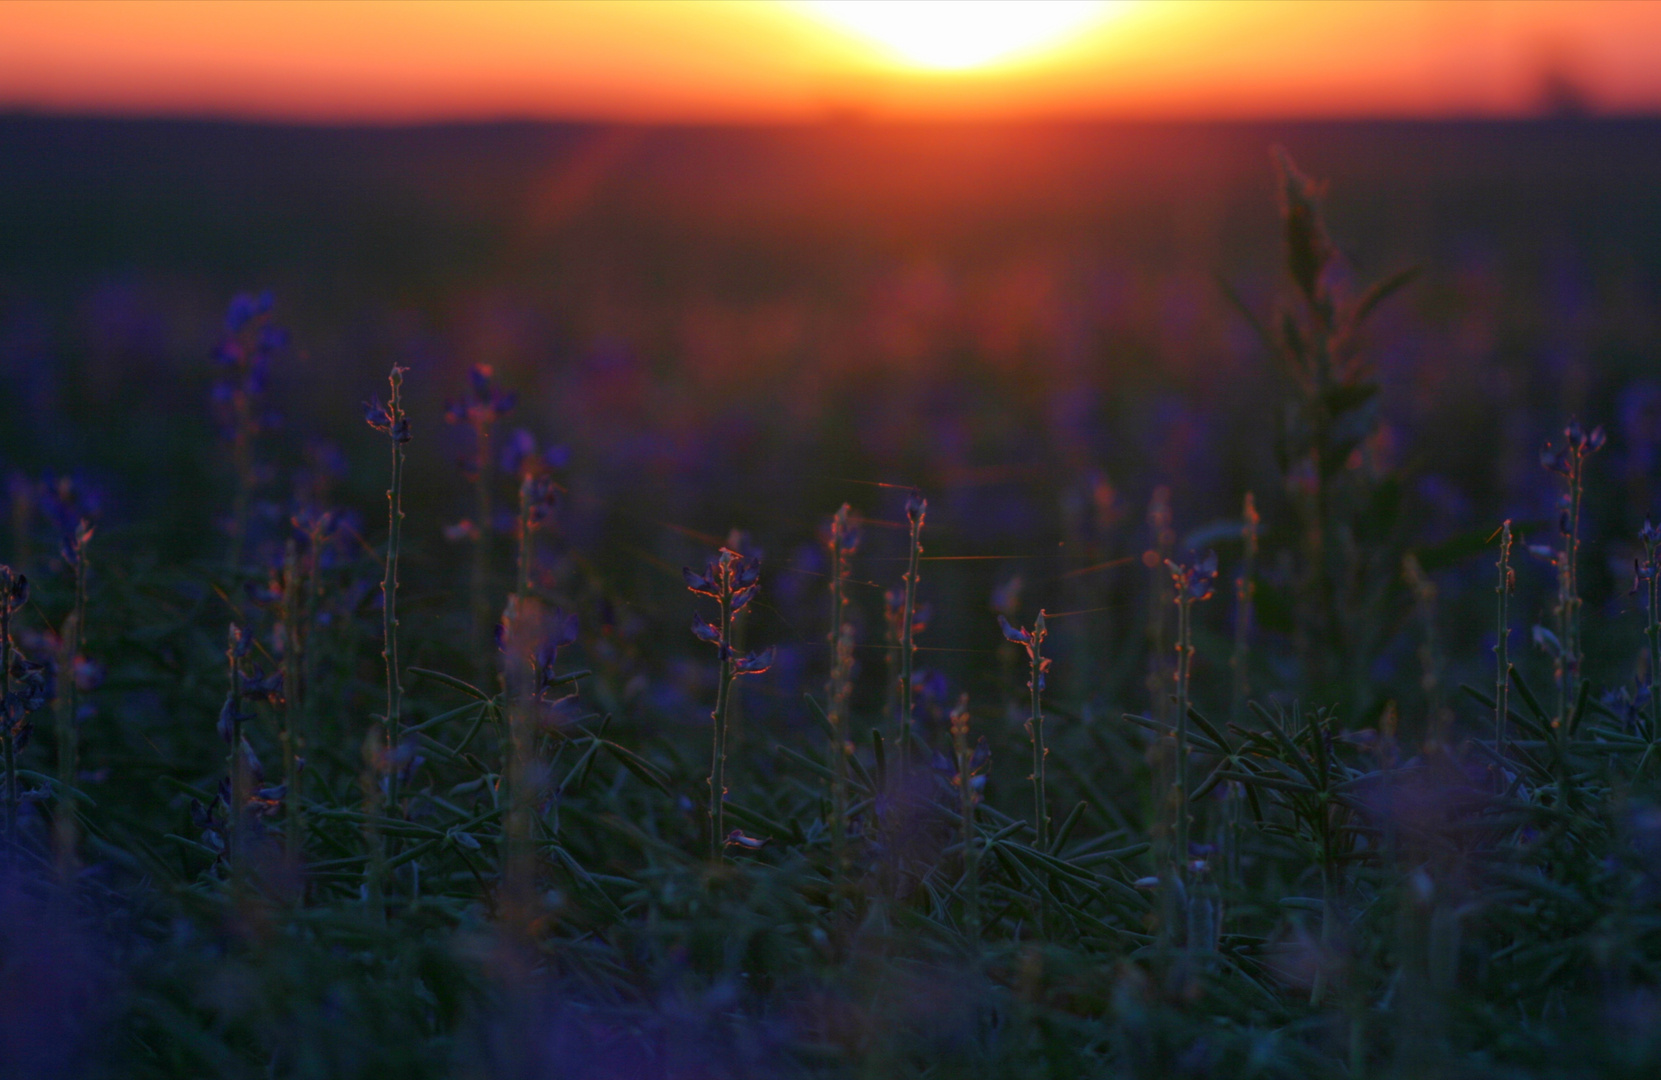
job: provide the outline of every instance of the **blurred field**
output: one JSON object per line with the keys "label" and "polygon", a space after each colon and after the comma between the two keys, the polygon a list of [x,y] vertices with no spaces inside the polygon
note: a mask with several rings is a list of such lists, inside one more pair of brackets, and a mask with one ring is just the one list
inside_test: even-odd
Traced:
{"label": "blurred field", "polygon": [[[655,1035],[687,1076],[912,1075],[1131,1075],[1304,1075],[1339,1061],[1399,1076],[1534,1060],[1644,1068],[1661,979],[1651,755],[1661,744],[1633,566],[1661,551],[1643,525],[1661,476],[1661,121],[1612,122],[630,128],[560,125],[333,129],[11,116],[0,120],[0,471],[11,501],[0,552],[37,582],[14,635],[81,675],[63,631],[79,579],[52,537],[53,492],[94,496],[59,516],[92,518],[85,714],[75,713],[87,861],[73,921],[40,915],[46,871],[0,926],[0,972],[42,972],[74,952],[64,994],[119,983],[107,1011],[41,1006],[142,1074],[556,1076],[574,1046],[609,1080]],[[1344,449],[1318,516],[1300,501],[1312,481],[1276,455],[1300,400],[1249,321],[1295,307],[1271,147],[1330,184],[1327,221],[1343,256],[1321,280],[1344,302],[1392,271],[1423,270],[1363,331],[1381,405]],[[1142,837],[1169,848],[1161,788],[1172,683],[1169,555],[1220,552],[1219,601],[1197,607],[1192,701],[1240,737],[1234,774],[1198,814],[1221,885],[1193,880],[1211,929],[1174,931],[1168,892],[1153,905]],[[256,812],[313,815],[282,862],[259,863],[192,816],[228,769],[219,739],[256,661],[230,651],[233,706],[225,713],[225,621],[251,619],[270,665],[301,652],[291,613],[304,612],[311,764],[285,762],[287,705],[244,717],[273,777],[316,777],[309,801],[266,795]],[[684,576],[720,544],[762,553],[763,592],[735,633],[778,659],[733,696],[733,814],[773,844],[706,861],[700,805],[718,661],[691,632]],[[850,712],[866,799],[855,814],[858,872],[830,863],[817,706],[828,671],[825,523],[843,501],[867,518],[848,593],[858,652]],[[392,364],[409,366],[401,613],[412,742],[364,742],[381,696],[387,438],[362,423]],[[575,616],[560,666],[592,669],[527,754],[510,729],[533,696],[500,684],[487,626],[511,590]],[[213,413],[216,346],[259,323],[236,294],[263,289],[290,335],[257,393],[245,533],[228,543],[234,454]],[[1519,523],[1510,656],[1535,688],[1597,686],[1503,732],[1455,686],[1494,687],[1495,528]],[[906,569],[910,488],[927,496],[917,705],[891,758],[864,734],[896,726],[883,597]],[[1027,661],[994,609],[1026,626],[1048,609],[1054,816],[1079,805],[1050,851],[1044,824],[1025,844]],[[471,547],[467,427],[443,422],[477,364],[520,395],[495,442],[548,464],[493,468],[496,512]],[[985,804],[962,810],[988,856],[981,870],[950,846],[945,711],[962,690],[992,750]],[[1578,583],[1553,572],[1563,486],[1539,452],[1573,418],[1608,431],[1587,468]],[[496,794],[543,791],[540,920],[505,918],[515,840]],[[295,600],[292,515],[327,504],[345,524]],[[543,471],[564,489],[540,532],[513,520],[514,478]],[[1565,638],[1585,597],[1585,670],[1553,669],[1547,623]],[[23,845],[46,859],[46,820],[68,797],[26,799]],[[1242,496],[1262,510],[1263,561],[1242,572]],[[5,924],[61,929],[64,949],[8,946]],[[1229,657],[1286,731],[1255,727]],[[0,1040],[57,1061],[39,1030],[18,1020]],[[1249,782],[1280,829],[1246,830],[1241,804]],[[1294,764],[1323,788],[1315,810],[1285,795]],[[916,1064],[919,1030],[958,1066]],[[789,1044],[796,1073],[771,1068],[768,1048]],[[1257,588],[1244,623],[1233,575]],[[490,571],[469,594],[475,549]]]}
{"label": "blurred field", "polygon": [[[368,130],[16,117],[0,121],[0,367],[7,382],[0,463],[29,472],[84,468],[104,476],[124,520],[161,529],[170,548],[211,548],[209,426],[193,422],[210,376],[205,359],[231,292],[271,288],[298,349],[271,382],[290,432],[361,441],[353,410],[392,360],[408,363],[424,437],[413,445],[412,497],[433,519],[412,538],[417,558],[443,559],[435,520],[463,505],[452,432],[434,423],[468,363],[491,363],[524,397],[514,423],[571,448],[583,484],[568,526],[588,542],[626,530],[631,544],[680,565],[686,538],[639,522],[640,514],[715,536],[741,525],[776,553],[808,539],[825,508],[873,493],[837,478],[921,484],[934,498],[937,528],[965,530],[954,551],[1040,553],[1061,531],[1061,491],[1103,473],[1138,520],[1152,487],[1170,484],[1184,529],[1230,515],[1248,487],[1274,504],[1265,412],[1277,392],[1261,349],[1216,282],[1220,274],[1263,314],[1282,292],[1269,146],[1279,144],[1332,185],[1331,226],[1360,280],[1416,264],[1426,275],[1375,327],[1394,453],[1412,470],[1428,536],[1549,513],[1549,493],[1530,462],[1536,441],[1570,413],[1609,423],[1620,458],[1603,520],[1628,532],[1642,520],[1657,462],[1645,441],[1661,429],[1654,294],[1661,271],[1661,126],[1648,121],[1449,124],[874,126],[726,129],[516,125]],[[620,573],[654,575],[611,544],[581,544]],[[962,566],[978,609],[992,568]],[[379,477],[353,475],[365,506]]]}

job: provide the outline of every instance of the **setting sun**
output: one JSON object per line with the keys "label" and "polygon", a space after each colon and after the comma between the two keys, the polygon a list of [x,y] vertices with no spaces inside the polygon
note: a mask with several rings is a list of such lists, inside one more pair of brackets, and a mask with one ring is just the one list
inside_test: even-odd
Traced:
{"label": "setting sun", "polygon": [[979,67],[1062,43],[1070,36],[1128,6],[1127,0],[803,0],[801,6],[811,13],[875,43],[911,67],[943,71],[958,71]]}

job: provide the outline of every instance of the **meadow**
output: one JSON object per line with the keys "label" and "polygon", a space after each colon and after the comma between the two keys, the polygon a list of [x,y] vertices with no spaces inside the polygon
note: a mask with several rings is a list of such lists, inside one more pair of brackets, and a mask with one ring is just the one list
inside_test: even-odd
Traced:
{"label": "meadow", "polygon": [[1641,1077],[1661,1063],[1661,530],[1650,523],[1661,462],[1654,123],[638,128],[515,125],[371,131],[0,117],[0,462],[10,519],[0,536],[0,986],[0,1073],[8,1077]]}

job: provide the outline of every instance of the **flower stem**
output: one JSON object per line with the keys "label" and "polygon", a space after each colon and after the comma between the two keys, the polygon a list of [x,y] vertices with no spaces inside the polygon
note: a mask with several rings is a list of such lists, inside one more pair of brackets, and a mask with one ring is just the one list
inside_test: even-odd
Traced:
{"label": "flower stem", "polygon": [[911,726],[913,709],[912,673],[915,648],[914,638],[917,588],[919,581],[919,563],[923,550],[920,539],[925,517],[922,510],[912,514],[908,506],[910,522],[908,569],[904,579],[905,591],[900,648],[899,708],[896,735],[896,749],[902,774],[909,759]]}
{"label": "flower stem", "polygon": [[228,634],[227,663],[229,686],[229,710],[232,719],[231,744],[227,765],[229,804],[227,808],[227,853],[233,885],[240,886],[242,874],[243,815],[248,802],[247,777],[242,749],[243,737],[242,682],[239,670],[239,628],[232,624]]}
{"label": "flower stem", "polygon": [[1176,734],[1174,852],[1175,871],[1179,878],[1185,875],[1188,853],[1190,819],[1189,740],[1189,682],[1194,651],[1191,636],[1191,611],[1193,600],[1187,589],[1179,589],[1177,597],[1178,619],[1177,667],[1175,676],[1176,690]]}
{"label": "flower stem", "polygon": [[[1652,572],[1647,582],[1648,602],[1646,634],[1650,652],[1650,730],[1647,737],[1653,742],[1661,737],[1661,613],[1657,610],[1661,601],[1661,577]],[[1656,558],[1652,555],[1650,560],[1653,568]]]}
{"label": "flower stem", "polygon": [[851,689],[853,650],[853,627],[846,622],[845,584],[849,568],[849,507],[845,504],[833,519],[829,545],[832,569],[832,605],[830,637],[832,652],[831,672],[827,692],[827,721],[830,732],[830,752],[832,773],[832,820],[831,825],[833,878],[839,890],[847,877],[846,823],[847,803],[846,719]]}
{"label": "flower stem", "polygon": [[1033,754],[1032,779],[1034,803],[1034,823],[1037,850],[1048,852],[1050,844],[1050,820],[1047,808],[1046,779],[1046,765],[1047,751],[1044,738],[1044,718],[1041,706],[1041,699],[1044,676],[1044,664],[1040,649],[1045,635],[1045,614],[1041,609],[1032,631],[1031,668],[1029,683],[1031,712],[1028,724]]}
{"label": "flower stem", "polygon": [[1503,760],[1507,735],[1510,670],[1509,651],[1509,620],[1508,601],[1513,573],[1510,564],[1510,557],[1513,540],[1511,520],[1507,519],[1502,524],[1500,532],[1500,549],[1497,563],[1498,579],[1496,588],[1497,602],[1497,638],[1494,651],[1496,657],[1495,706],[1495,751]]}
{"label": "flower stem", "polygon": [[59,660],[63,689],[56,711],[56,735],[60,791],[53,824],[54,842],[59,874],[67,882],[75,871],[77,835],[74,801],[70,794],[78,780],[78,722],[79,698],[75,664],[83,651],[86,602],[87,545],[82,535],[75,539],[74,583],[75,593],[72,610],[64,625]]}
{"label": "flower stem", "polygon": [[297,543],[291,538],[286,545],[283,572],[284,649],[283,664],[283,699],[281,740],[286,788],[286,850],[290,860],[298,858],[303,842],[303,819],[301,815],[300,768],[300,717],[303,711],[301,678],[303,646],[302,639],[302,603],[303,587]]}
{"label": "flower stem", "polygon": [[[489,600],[492,524],[494,514],[490,449],[491,421],[480,418],[474,422],[477,470],[474,480],[476,508],[476,534],[473,539],[470,584],[470,602],[473,644],[481,656],[490,657],[490,604]],[[486,660],[483,665],[488,669],[490,665]]]}
{"label": "flower stem", "polygon": [[[0,743],[4,743],[5,795],[6,866],[15,867],[18,840],[17,817],[18,796],[13,726],[8,716],[0,712]],[[11,693],[10,673],[12,653],[10,632],[11,616],[10,597],[12,573],[7,569],[0,576],[0,709],[9,700]]]}
{"label": "flower stem", "polygon": [[1240,573],[1236,580],[1236,602],[1233,651],[1230,660],[1232,678],[1231,719],[1237,723],[1242,722],[1249,693],[1249,665],[1250,639],[1254,613],[1256,559],[1258,554],[1260,519],[1252,493],[1248,492],[1244,497],[1242,535],[1244,555]]}
{"label": "flower stem", "polygon": [[722,857],[725,845],[724,813],[727,710],[733,676],[733,663],[727,643],[730,635],[732,620],[730,592],[723,580],[720,598],[720,640],[722,644],[717,698],[713,714],[713,736],[712,757],[709,785],[710,859],[718,862]]}
{"label": "flower stem", "polygon": [[[402,501],[405,459],[404,443],[395,435],[391,438],[392,452],[391,480],[388,492],[389,510],[389,529],[383,581],[383,658],[385,662],[387,687],[386,728],[386,745],[390,756],[402,739],[401,712],[403,691],[399,667],[397,602],[399,562],[403,519]],[[404,368],[394,366],[389,377],[391,389],[387,412],[395,421],[403,417],[401,394]],[[399,802],[397,767],[393,765],[388,775],[388,813],[397,814]]]}
{"label": "flower stem", "polygon": [[981,923],[978,880],[978,852],[975,846],[974,813],[974,794],[972,784],[972,754],[968,742],[969,713],[966,693],[951,714],[950,722],[957,770],[967,906],[968,935],[972,941],[979,941]]}
{"label": "flower stem", "polygon": [[515,582],[515,594],[523,600],[529,597],[532,561],[533,561],[532,489],[533,477],[527,472],[521,481],[519,496],[518,537],[518,547]]}

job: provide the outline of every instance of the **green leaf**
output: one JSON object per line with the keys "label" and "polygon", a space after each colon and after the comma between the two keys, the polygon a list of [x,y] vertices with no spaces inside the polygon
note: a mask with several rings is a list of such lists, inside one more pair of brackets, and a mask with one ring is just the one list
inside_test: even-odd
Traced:
{"label": "green leaf", "polygon": [[601,740],[601,744],[626,768],[639,779],[666,795],[673,794],[668,778],[656,766],[624,747],[609,740]]}

